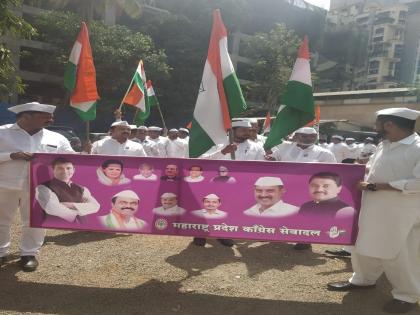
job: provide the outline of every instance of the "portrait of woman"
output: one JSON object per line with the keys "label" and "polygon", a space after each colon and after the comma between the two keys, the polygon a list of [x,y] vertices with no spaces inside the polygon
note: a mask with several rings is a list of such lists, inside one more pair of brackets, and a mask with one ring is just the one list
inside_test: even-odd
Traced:
{"label": "portrait of woman", "polygon": [[130,183],[130,179],[126,178],[123,173],[123,165],[121,161],[117,160],[110,159],[103,162],[102,164],[97,170],[98,181],[103,184],[109,186],[114,186],[119,185],[126,184]]}

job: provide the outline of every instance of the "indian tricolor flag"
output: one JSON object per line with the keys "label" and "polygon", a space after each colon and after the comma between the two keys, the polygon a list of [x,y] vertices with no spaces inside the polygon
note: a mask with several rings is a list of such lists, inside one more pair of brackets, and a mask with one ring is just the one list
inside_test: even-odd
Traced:
{"label": "indian tricolor flag", "polygon": [[270,132],[271,120],[271,116],[270,111],[268,111],[264,122],[263,129],[263,135],[265,135],[265,134]]}
{"label": "indian tricolor flag", "polygon": [[197,99],[193,115],[192,126],[190,133],[189,146],[189,157],[198,157],[210,149],[214,145],[225,143],[227,138],[227,132],[231,127],[231,119],[247,109],[246,103],[242,94],[241,88],[228,53],[227,42],[227,31],[223,23],[219,9],[213,11],[213,24],[207,58]]}
{"label": "indian tricolor flag", "polygon": [[153,88],[152,82],[153,81],[149,80],[146,83],[146,97],[145,110],[144,112],[140,110],[136,113],[136,115],[134,119],[134,123],[138,126],[143,125],[145,121],[150,115],[150,107],[153,106],[158,106],[158,101],[155,92]]}
{"label": "indian tricolor flag", "polygon": [[146,113],[146,91],[145,87],[146,83],[146,77],[144,69],[143,61],[141,59],[133,77],[132,82],[129,93],[128,92],[123,101],[126,104],[134,106],[138,108],[141,112]]}
{"label": "indian tricolor flag", "polygon": [[89,39],[88,29],[86,25],[83,21],[76,41],[72,49],[64,76],[64,86],[71,92],[70,104],[76,111],[83,121],[88,121],[96,119],[96,105],[99,98],[96,85],[96,74]]}
{"label": "indian tricolor flag", "polygon": [[291,75],[282,98],[282,102],[277,113],[275,121],[271,127],[270,133],[264,145],[264,149],[270,149],[278,144],[282,143],[283,138],[309,123],[315,118],[314,105],[311,77],[310,65],[309,61],[310,57],[307,38],[306,35],[299,49],[297,58]]}

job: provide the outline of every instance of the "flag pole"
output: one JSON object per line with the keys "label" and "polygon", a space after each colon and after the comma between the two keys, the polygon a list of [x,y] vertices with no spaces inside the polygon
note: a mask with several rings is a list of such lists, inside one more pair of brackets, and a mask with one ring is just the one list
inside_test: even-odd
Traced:
{"label": "flag pole", "polygon": [[90,140],[90,121],[86,121],[86,141],[89,142]]}
{"label": "flag pole", "polygon": [[133,117],[132,123],[135,124],[135,121],[137,116],[139,112],[139,108],[137,106]]}
{"label": "flag pole", "polygon": [[[232,145],[234,141],[233,140],[233,130],[231,127],[228,132],[229,138],[229,144]],[[233,150],[230,154],[231,158],[231,160],[236,160],[235,150],[234,152]]]}
{"label": "flag pole", "polygon": [[164,118],[160,107],[159,102],[157,102],[157,105],[158,109],[162,122],[164,129],[167,129],[166,126]]}
{"label": "flag pole", "polygon": [[121,111],[122,105],[123,107],[124,100],[129,92],[134,80],[134,74],[132,78],[132,79],[124,95],[124,97],[123,97],[118,109],[119,110]]}

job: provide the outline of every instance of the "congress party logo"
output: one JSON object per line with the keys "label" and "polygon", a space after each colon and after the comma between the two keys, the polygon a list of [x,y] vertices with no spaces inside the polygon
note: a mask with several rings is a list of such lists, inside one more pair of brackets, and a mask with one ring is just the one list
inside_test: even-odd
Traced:
{"label": "congress party logo", "polygon": [[332,226],[329,231],[325,232],[327,233],[329,237],[333,239],[338,237],[342,234],[346,232],[345,230],[339,230],[337,226]]}
{"label": "congress party logo", "polygon": [[155,225],[156,229],[160,230],[164,230],[168,227],[168,223],[166,219],[160,218],[155,221]]}

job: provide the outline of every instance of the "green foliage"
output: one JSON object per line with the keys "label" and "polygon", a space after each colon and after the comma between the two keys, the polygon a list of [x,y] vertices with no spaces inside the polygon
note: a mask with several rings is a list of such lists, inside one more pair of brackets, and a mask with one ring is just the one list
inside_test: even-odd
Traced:
{"label": "green foliage", "polygon": [[[166,56],[163,50],[156,49],[151,37],[138,32],[133,31],[122,25],[108,26],[98,21],[93,21],[88,24],[91,45],[96,69],[98,92],[102,98],[98,107],[99,112],[113,112],[120,103],[128,86],[140,59],[143,59],[148,77],[155,78],[159,80],[169,78],[170,67],[166,64]],[[39,17],[36,24],[40,34],[39,39],[55,45],[56,51],[49,61],[60,66],[63,73],[72,47],[79,31],[81,19],[77,15],[67,12],[50,12]]]}
{"label": "green foliage", "polygon": [[245,55],[252,60],[252,65],[249,72],[252,83],[247,86],[249,95],[256,100],[266,103],[270,109],[277,104],[279,98],[290,76],[293,65],[296,59],[296,55],[301,39],[291,30],[287,29],[284,24],[277,24],[275,28],[268,33],[258,33],[247,40],[245,47]]}
{"label": "green foliage", "polygon": [[[12,7],[16,7],[21,5],[21,1],[17,0],[2,0],[0,3],[0,36],[8,36],[22,38],[29,38],[36,33],[33,27],[22,19],[14,14],[10,9]],[[16,70],[12,58],[12,53],[4,44],[0,43],[0,98],[5,98],[14,93],[23,93],[24,87],[19,76],[16,75]]]}

